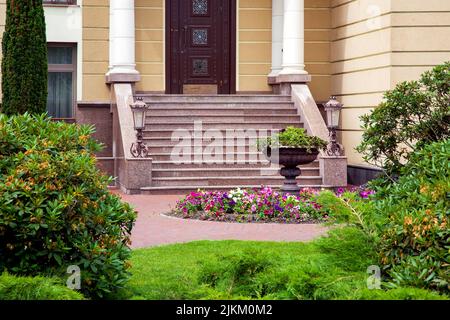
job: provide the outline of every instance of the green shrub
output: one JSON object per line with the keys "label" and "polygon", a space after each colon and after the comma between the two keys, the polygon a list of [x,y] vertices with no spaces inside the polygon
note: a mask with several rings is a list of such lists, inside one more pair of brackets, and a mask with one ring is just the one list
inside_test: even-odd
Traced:
{"label": "green shrub", "polygon": [[3,35],[2,44],[3,55],[1,72],[2,76],[2,112],[8,114],[26,113],[26,111],[34,113],[42,113],[46,111],[47,95],[47,75],[48,71],[47,62],[47,53],[46,30],[43,5],[41,0],[7,0],[5,31]]}
{"label": "green shrub", "polygon": [[83,300],[84,298],[81,294],[64,286],[62,282],[57,279],[37,276],[38,277],[18,277],[4,273],[0,275],[0,300]]}
{"label": "green shrub", "polygon": [[381,261],[386,271],[391,278],[390,285],[395,287],[400,286],[411,286],[435,289],[449,292],[450,288],[450,230],[449,226],[450,204],[449,200],[450,192],[450,168],[449,164],[450,150],[450,140],[434,143],[415,153],[402,171],[402,175],[397,183],[380,188],[376,194],[375,209],[387,217],[388,223],[380,230],[380,249]]}
{"label": "green shrub", "polygon": [[6,269],[12,273],[23,275],[49,275],[67,276],[66,271],[70,265],[78,265],[81,269],[82,292],[93,297],[100,297],[123,286],[129,276],[127,260],[130,256],[130,234],[135,218],[135,213],[128,204],[122,203],[118,197],[110,193],[107,188],[110,179],[102,175],[96,167],[96,162],[93,152],[100,149],[100,145],[89,137],[93,131],[92,127],[73,125],[51,121],[45,116],[34,116],[26,115],[9,117],[0,114],[0,270]]}
{"label": "green shrub", "polygon": [[280,147],[285,147],[306,148],[309,153],[313,149],[323,149],[328,145],[325,141],[320,138],[316,136],[308,136],[305,130],[306,129],[289,126],[278,133],[273,137],[264,138],[257,141],[257,146],[260,151],[265,149],[267,147],[275,148]]}
{"label": "green shrub", "polygon": [[373,239],[357,227],[344,227],[329,231],[328,236],[317,239],[314,243],[322,253],[326,254],[330,264],[348,271],[360,272],[366,270],[368,266],[373,265],[377,263],[376,244]]}
{"label": "green shrub", "polygon": [[199,291],[211,298],[226,299],[247,297],[253,299],[341,299],[351,294],[356,288],[361,290],[366,287],[367,267],[377,262],[374,245],[362,231],[354,226],[332,230],[327,237],[316,240],[309,245],[311,252],[300,252],[286,257],[281,254],[268,254],[258,250],[248,250],[227,255],[219,255],[200,264],[199,284],[207,285]]}
{"label": "green shrub", "polygon": [[418,81],[405,82],[398,84],[394,90],[385,93],[383,102],[370,114],[361,117],[364,131],[361,144],[355,149],[363,155],[365,161],[384,169],[389,176],[397,176],[413,151],[421,148],[430,143],[448,138],[450,134],[450,62],[436,67],[431,71],[425,72]]}
{"label": "green shrub", "polygon": [[368,191],[363,191],[366,195],[366,199],[360,196],[361,193],[349,191],[345,191],[335,194],[330,191],[323,191],[317,195],[316,201],[321,206],[323,211],[327,212],[329,217],[328,224],[345,224],[351,226],[356,226],[364,231],[367,237],[370,237],[371,241],[377,241],[380,227],[386,223],[386,218],[378,211],[374,210],[373,191]]}
{"label": "green shrub", "polygon": [[436,292],[431,291],[422,289],[407,287],[402,287],[389,290],[373,290],[365,289],[356,291],[347,297],[347,299],[356,300],[449,300],[448,296],[442,295]]}
{"label": "green shrub", "polygon": [[264,293],[260,290],[256,290],[257,283],[254,278],[259,274],[264,272],[274,263],[274,258],[267,255],[260,251],[249,250],[236,254],[219,256],[211,261],[205,262],[202,265],[199,277],[200,283],[206,284],[230,296],[234,294],[248,296],[263,295]]}

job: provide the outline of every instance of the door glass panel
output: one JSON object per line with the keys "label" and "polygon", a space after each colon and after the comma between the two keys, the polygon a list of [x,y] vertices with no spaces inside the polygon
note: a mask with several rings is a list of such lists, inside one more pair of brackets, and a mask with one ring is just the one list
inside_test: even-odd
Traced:
{"label": "door glass panel", "polygon": [[192,0],[192,11],[193,15],[207,15],[208,13],[208,0]]}
{"label": "door glass panel", "polygon": [[193,75],[207,75],[208,73],[208,60],[206,59],[193,59]]}
{"label": "door glass panel", "polygon": [[73,48],[71,47],[48,47],[48,64],[72,64],[72,52]]}
{"label": "door glass panel", "polygon": [[48,90],[47,105],[47,109],[49,116],[56,118],[72,118],[72,100],[73,96],[72,91],[73,86],[72,79],[72,72],[49,72],[48,77]]}
{"label": "door glass panel", "polygon": [[207,45],[208,43],[208,30],[206,29],[193,29],[192,32],[192,39],[193,45]]}

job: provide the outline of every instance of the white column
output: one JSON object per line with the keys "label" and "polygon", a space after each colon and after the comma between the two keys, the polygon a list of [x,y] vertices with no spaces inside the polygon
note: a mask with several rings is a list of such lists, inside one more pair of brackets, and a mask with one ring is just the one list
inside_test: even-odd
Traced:
{"label": "white column", "polygon": [[283,0],[272,0],[272,63],[271,72],[269,76],[274,76],[278,75],[282,68],[283,56]]}
{"label": "white column", "polygon": [[109,71],[107,76],[111,76],[119,74],[126,75],[137,75],[135,60],[135,13],[134,0],[110,0],[110,26]]}
{"label": "white column", "polygon": [[291,75],[300,74],[306,74],[304,62],[304,0],[284,0],[284,17],[283,40],[283,61],[282,66],[283,68],[280,74],[287,74]]}

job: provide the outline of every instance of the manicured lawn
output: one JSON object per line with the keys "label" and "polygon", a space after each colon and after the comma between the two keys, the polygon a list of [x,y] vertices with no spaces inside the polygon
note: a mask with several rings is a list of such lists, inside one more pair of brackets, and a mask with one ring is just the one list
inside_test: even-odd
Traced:
{"label": "manicured lawn", "polygon": [[402,288],[388,291],[367,289],[367,267],[375,262],[375,257],[371,243],[356,228],[346,228],[332,232],[331,237],[319,239],[309,243],[289,243],[230,241],[202,241],[137,250],[133,251],[132,264],[132,277],[127,287],[117,298],[138,299],[256,299],[261,298],[274,299],[436,299],[441,297],[433,292],[418,289]]}

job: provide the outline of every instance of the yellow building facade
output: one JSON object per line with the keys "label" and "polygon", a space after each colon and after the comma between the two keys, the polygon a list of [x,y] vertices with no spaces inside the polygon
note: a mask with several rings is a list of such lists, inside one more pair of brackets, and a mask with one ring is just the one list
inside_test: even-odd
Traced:
{"label": "yellow building facade", "polygon": [[[304,51],[304,69],[311,79],[308,85],[316,102],[320,105],[334,95],[344,104],[340,123],[339,138],[345,148],[349,165],[358,167],[366,165],[354,148],[359,143],[362,134],[359,117],[371,110],[379,104],[385,91],[391,89],[400,81],[417,79],[422,72],[450,59],[450,0],[300,0],[304,17],[302,28]],[[113,99],[110,81],[105,81],[105,76],[111,68],[111,5],[109,0],[89,0],[61,1],[44,1],[47,26],[47,39],[50,44],[73,44],[76,55],[73,64],[76,75],[73,79],[75,100],[78,105],[108,105]],[[274,64],[273,49],[275,20],[273,8],[280,3],[289,3],[284,0],[235,0],[235,42],[232,47],[235,60],[235,90],[237,94],[257,93],[266,94],[274,91],[268,80]],[[134,60],[139,79],[134,83],[136,92],[147,93],[166,93],[167,63],[168,3],[164,0],[134,0],[133,4],[134,28]],[[2,32],[5,20],[6,0],[0,0],[0,26]],[[77,118],[78,106],[74,106],[73,118]],[[119,21],[115,28],[123,28]]]}

